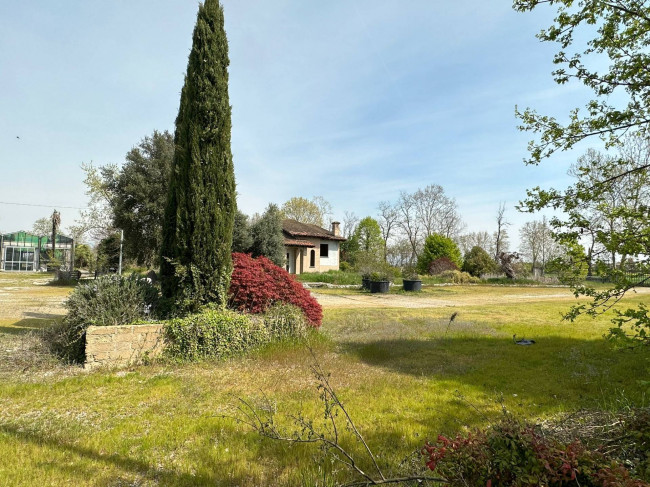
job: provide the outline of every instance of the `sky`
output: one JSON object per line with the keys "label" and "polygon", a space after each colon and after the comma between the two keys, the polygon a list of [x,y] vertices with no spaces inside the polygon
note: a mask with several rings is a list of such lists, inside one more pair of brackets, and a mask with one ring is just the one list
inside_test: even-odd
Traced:
{"label": "sky", "polygon": [[[468,231],[494,231],[498,203],[505,202],[514,240],[522,223],[541,216],[518,213],[515,206],[532,186],[565,188],[571,181],[566,173],[569,165],[590,146],[582,144],[535,167],[523,164],[530,135],[519,131],[515,105],[566,119],[569,109],[583,104],[590,94],[577,84],[558,86],[552,80],[554,46],[541,43],[534,35],[553,20],[550,8],[524,14],[513,11],[509,1],[361,0],[318,2],[299,0],[223,0],[230,51],[230,100],[232,107],[232,146],[240,209],[249,214],[260,212],[271,202],[280,204],[294,196],[322,196],[333,205],[335,219],[342,220],[346,211],[375,217],[379,201],[396,201],[401,191],[411,192],[430,184],[440,184],[457,202]],[[122,164],[127,152],[155,130],[173,130],[198,6],[196,1],[165,0],[60,0],[0,3],[0,231],[30,230],[35,220],[60,210],[64,230],[87,204],[81,163]]]}

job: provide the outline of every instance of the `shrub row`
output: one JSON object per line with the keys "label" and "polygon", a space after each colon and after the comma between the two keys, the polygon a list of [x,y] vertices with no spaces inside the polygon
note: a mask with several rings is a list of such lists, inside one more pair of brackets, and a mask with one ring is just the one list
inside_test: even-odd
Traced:
{"label": "shrub row", "polygon": [[166,346],[165,354],[170,357],[191,361],[214,358],[222,359],[242,354],[271,342],[304,337],[309,327],[301,310],[293,305],[282,303],[277,303],[269,308],[263,316],[256,317],[229,310],[207,309],[203,312],[182,318],[172,319],[165,323],[164,332]]}

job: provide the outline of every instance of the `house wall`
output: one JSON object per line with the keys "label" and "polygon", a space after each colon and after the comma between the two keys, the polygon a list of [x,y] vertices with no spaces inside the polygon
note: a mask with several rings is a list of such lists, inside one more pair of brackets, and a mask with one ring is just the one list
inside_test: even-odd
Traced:
{"label": "house wall", "polygon": [[[322,240],[318,238],[305,237],[301,237],[301,240],[309,241],[316,246],[312,248],[304,247],[286,247],[286,253],[289,253],[292,260],[289,264],[290,272],[297,274],[304,272],[325,272],[329,270],[339,270],[339,260],[340,246],[338,241]],[[320,257],[320,247],[321,243],[327,243],[329,247],[328,258]],[[315,264],[312,268],[310,265],[310,257],[312,249],[315,253]]]}

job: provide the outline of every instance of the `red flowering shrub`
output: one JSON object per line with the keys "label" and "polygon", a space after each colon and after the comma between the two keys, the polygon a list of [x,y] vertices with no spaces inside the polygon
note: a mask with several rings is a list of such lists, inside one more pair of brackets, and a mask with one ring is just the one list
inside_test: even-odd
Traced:
{"label": "red flowering shrub", "polygon": [[579,440],[567,444],[544,437],[536,427],[509,418],[484,430],[478,430],[465,436],[461,435],[451,438],[439,435],[435,443],[426,443],[421,452],[426,458],[427,467],[448,480],[450,486],[483,486],[490,487],[505,486],[532,487],[542,485],[550,487],[577,485],[585,487],[649,487],[648,483],[633,477],[625,467],[599,450],[589,450]]}
{"label": "red flowering shrub", "polygon": [[309,322],[314,327],[320,327],[322,320],[322,308],[306,289],[285,270],[277,266],[265,257],[252,258],[249,254],[233,253],[233,271],[230,284],[229,297],[230,306],[238,310],[255,314],[265,312],[271,305],[277,302],[282,302],[292,304],[300,308]]}

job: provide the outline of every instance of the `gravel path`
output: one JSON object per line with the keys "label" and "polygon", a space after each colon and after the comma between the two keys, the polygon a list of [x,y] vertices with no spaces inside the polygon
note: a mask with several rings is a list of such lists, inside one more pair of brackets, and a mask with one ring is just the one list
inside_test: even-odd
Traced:
{"label": "gravel path", "polygon": [[[476,294],[468,293],[454,295],[453,299],[448,299],[425,295],[411,296],[400,294],[328,294],[312,291],[312,294],[324,308],[429,308],[470,306],[486,304],[522,303],[549,300],[560,300],[575,301],[574,296],[568,288],[536,288],[524,289],[514,287],[506,290],[499,288],[500,292],[477,292]],[[636,291],[640,294],[650,294],[650,288],[640,288]]]}

